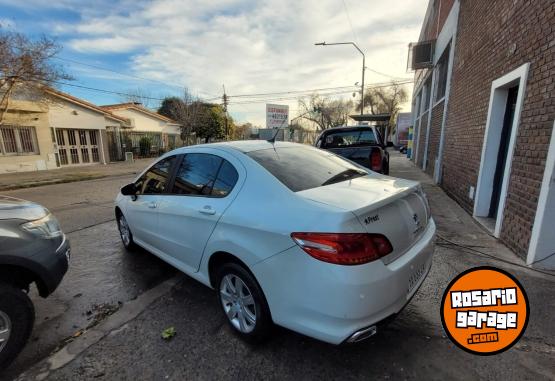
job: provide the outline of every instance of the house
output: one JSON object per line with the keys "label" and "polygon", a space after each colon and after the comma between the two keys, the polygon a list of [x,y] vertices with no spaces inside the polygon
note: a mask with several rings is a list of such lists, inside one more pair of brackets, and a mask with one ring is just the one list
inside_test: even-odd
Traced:
{"label": "house", "polygon": [[44,90],[44,94],[33,96],[16,95],[11,99],[0,128],[0,173],[53,169],[65,166],[88,165],[98,163],[105,163],[109,161],[107,127],[119,128],[128,121],[91,103],[62,92],[49,88]]}
{"label": "house", "polygon": [[[125,150],[132,151],[143,156],[149,156],[150,151],[157,155],[161,150],[166,151],[182,145],[180,125],[171,119],[150,110],[144,107],[139,103],[133,103],[125,103],[101,106],[105,110],[115,115],[126,119],[128,123],[122,130],[123,139],[126,146]],[[144,152],[145,146],[141,147],[141,139],[148,139],[148,152]]]}
{"label": "house", "polygon": [[430,0],[418,42],[410,45],[409,61],[415,72],[415,85],[412,104],[413,150],[411,159],[481,224],[529,264],[540,267],[555,268],[555,180],[555,139],[554,135],[555,102],[555,3],[550,1],[500,0]]}

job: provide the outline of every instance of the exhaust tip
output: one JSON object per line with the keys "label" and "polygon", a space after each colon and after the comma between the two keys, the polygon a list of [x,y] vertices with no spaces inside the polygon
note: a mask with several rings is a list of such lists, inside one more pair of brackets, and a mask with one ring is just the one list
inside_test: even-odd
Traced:
{"label": "exhaust tip", "polygon": [[353,343],[362,341],[369,338],[377,333],[377,327],[374,325],[357,331],[350,336],[347,340],[348,343]]}

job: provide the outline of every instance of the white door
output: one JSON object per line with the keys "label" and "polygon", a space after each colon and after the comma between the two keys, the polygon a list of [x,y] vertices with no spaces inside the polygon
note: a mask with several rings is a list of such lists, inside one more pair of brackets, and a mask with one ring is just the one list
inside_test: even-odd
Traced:
{"label": "white door", "polygon": [[540,193],[538,200],[538,205],[534,222],[527,261],[527,264],[548,269],[555,269],[555,235],[553,234],[555,223],[555,123],[554,123],[551,140],[546,162],[544,176]]}
{"label": "white door", "polygon": [[171,173],[173,163],[176,161],[176,155],[159,161],[146,171],[135,183],[139,191],[136,199],[128,198],[127,207],[125,213],[125,217],[129,225],[135,241],[139,244],[144,246],[148,249],[153,247],[156,248],[156,243],[158,224],[158,207],[160,198],[165,193]]}
{"label": "white door", "polygon": [[218,221],[232,201],[237,193],[233,191],[239,178],[239,174],[235,166],[221,156],[208,153],[189,153],[184,156],[177,169],[174,183],[169,195],[161,196],[158,207],[159,219],[159,233],[156,245],[165,254],[170,256],[181,266],[193,271],[198,271],[205,246]]}

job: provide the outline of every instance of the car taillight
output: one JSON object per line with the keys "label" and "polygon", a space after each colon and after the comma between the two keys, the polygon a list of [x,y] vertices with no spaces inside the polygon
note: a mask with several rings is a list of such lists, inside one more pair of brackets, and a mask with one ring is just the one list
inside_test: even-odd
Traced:
{"label": "car taillight", "polygon": [[316,259],[326,262],[342,265],[357,265],[367,263],[378,259],[392,252],[393,250],[392,245],[386,237],[380,234],[358,233],[323,233],[295,232],[290,235],[293,239],[303,250]]}
{"label": "car taillight", "polygon": [[381,153],[379,149],[373,149],[370,158],[371,165],[371,169],[374,171],[381,171],[382,167],[382,157]]}

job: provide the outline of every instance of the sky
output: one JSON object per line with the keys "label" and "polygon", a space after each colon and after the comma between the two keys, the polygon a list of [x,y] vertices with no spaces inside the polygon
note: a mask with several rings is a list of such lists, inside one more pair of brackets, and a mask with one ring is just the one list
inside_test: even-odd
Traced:
{"label": "sky", "polygon": [[[176,0],[106,0],[84,1],[56,0],[0,0],[0,25],[5,29],[23,33],[33,38],[43,35],[55,38],[62,48],[55,62],[73,76],[72,86],[60,85],[61,90],[100,105],[123,102],[126,96],[82,88],[86,87],[120,93],[140,93],[155,99],[144,102],[150,107],[156,107],[162,97],[182,94],[185,87],[192,94],[206,100],[220,102],[224,86],[229,97],[229,111],[238,122],[247,121],[265,127],[265,103],[290,105],[290,119],[298,115],[298,93],[287,93],[317,89],[334,97],[353,99],[354,84],[361,81],[362,55],[352,46],[314,46],[317,41],[335,42],[354,41],[366,55],[366,85],[381,84],[395,78],[413,78],[406,68],[408,44],[418,39],[428,0]],[[235,96],[265,93],[285,93],[275,95]]]}

